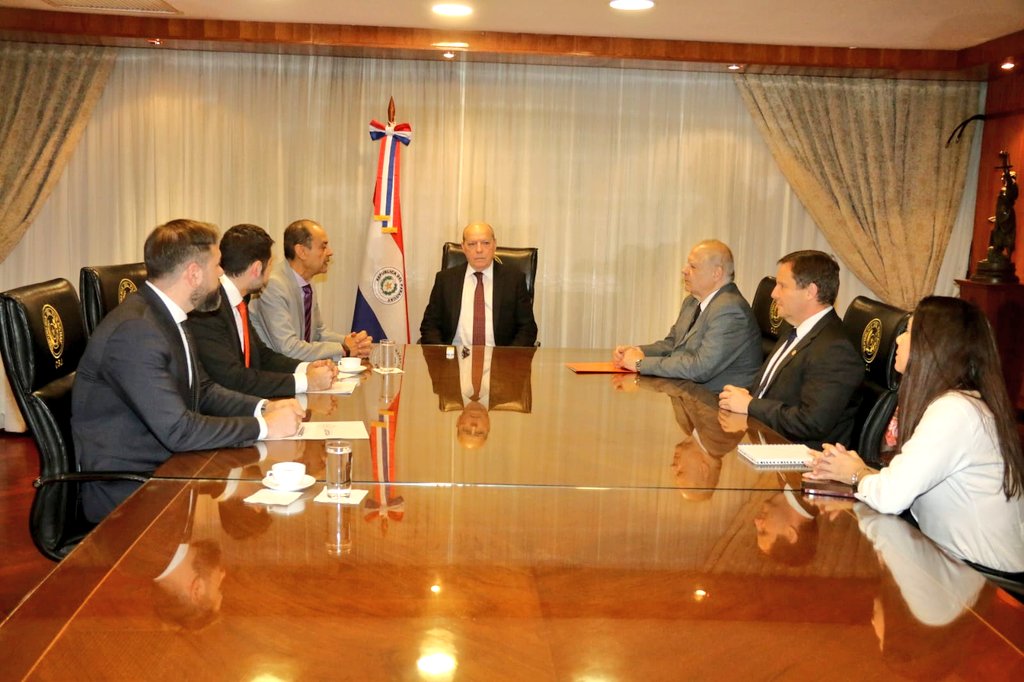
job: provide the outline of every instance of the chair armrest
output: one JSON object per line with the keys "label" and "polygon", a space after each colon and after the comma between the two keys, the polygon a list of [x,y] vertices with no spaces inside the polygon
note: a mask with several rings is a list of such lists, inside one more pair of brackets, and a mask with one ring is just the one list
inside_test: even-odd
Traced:
{"label": "chair armrest", "polygon": [[73,472],[38,478],[33,481],[33,486],[37,489],[53,483],[74,482],[111,481],[123,480],[128,481],[145,482],[149,480],[150,475],[136,472],[102,471],[94,472]]}

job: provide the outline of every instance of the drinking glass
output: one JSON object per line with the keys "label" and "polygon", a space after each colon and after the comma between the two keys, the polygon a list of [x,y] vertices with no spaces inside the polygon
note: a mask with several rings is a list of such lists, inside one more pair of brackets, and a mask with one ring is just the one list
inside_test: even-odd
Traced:
{"label": "drinking glass", "polygon": [[339,440],[328,440],[325,445],[326,453],[326,489],[328,499],[339,500],[347,499],[351,494],[352,478],[352,446],[349,441]]}

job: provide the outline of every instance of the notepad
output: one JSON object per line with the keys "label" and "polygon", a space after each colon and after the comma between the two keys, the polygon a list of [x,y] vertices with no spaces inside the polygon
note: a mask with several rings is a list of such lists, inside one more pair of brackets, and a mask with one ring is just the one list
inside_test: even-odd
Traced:
{"label": "notepad", "polygon": [[755,444],[739,444],[738,449],[739,453],[756,466],[760,467],[805,469],[809,468],[804,463],[812,456],[806,446],[798,444],[773,444],[769,445]]}

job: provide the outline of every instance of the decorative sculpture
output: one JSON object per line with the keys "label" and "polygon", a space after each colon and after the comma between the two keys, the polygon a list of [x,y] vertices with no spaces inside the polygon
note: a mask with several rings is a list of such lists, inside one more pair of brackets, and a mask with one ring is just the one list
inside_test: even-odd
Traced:
{"label": "decorative sculpture", "polygon": [[995,168],[1002,171],[1003,185],[997,198],[995,215],[988,220],[994,224],[991,234],[986,258],[978,262],[976,271],[971,280],[992,283],[1014,283],[1018,281],[1011,257],[1015,248],[1016,228],[1016,221],[1014,205],[1019,193],[1016,175],[1009,163],[1009,153],[1002,150],[999,155],[1003,163]]}

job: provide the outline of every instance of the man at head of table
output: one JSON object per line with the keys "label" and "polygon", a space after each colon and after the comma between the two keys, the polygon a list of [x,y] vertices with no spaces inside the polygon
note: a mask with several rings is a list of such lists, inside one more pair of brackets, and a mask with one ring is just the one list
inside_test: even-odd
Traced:
{"label": "man at head of table", "polygon": [[252,300],[249,307],[253,324],[263,341],[277,352],[294,359],[308,361],[347,356],[368,357],[373,339],[364,331],[345,335],[327,328],[321,319],[319,307],[311,283],[313,277],[327,272],[333,252],[328,241],[328,235],[321,225],[309,219],[302,219],[292,223],[285,229],[282,241],[285,259],[272,267],[268,282],[259,297]]}
{"label": "man at head of table", "polygon": [[695,245],[690,252],[682,272],[685,288],[691,294],[683,300],[677,320],[664,339],[642,346],[616,346],[612,359],[615,366],[647,375],[688,380],[701,385],[712,391],[720,391],[726,384],[749,385],[757,372],[762,360],[760,333],[749,305],[733,282],[734,272],[733,254],[727,245],[717,240],[705,240]]}
{"label": "man at head of table", "polygon": [[[90,339],[77,371],[72,394],[72,434],[83,471],[115,471],[152,472],[175,452],[231,447],[258,439],[286,437],[296,433],[304,412],[293,398],[272,402],[226,389],[210,379],[198,359],[192,340],[183,323],[192,309],[211,310],[219,306],[221,269],[216,227],[197,221],[181,219],[156,227],[145,241],[144,258],[149,280],[104,318]],[[86,518],[98,522],[139,485],[127,482],[122,486],[85,484],[82,496]]]}
{"label": "man at head of table", "polygon": [[437,273],[420,328],[420,344],[451,344],[465,346],[533,346],[538,332],[524,274],[495,260],[496,240],[492,226],[486,223],[471,223],[463,230],[462,245],[468,264],[451,267]]}
{"label": "man at head of table", "polygon": [[719,405],[723,409],[751,415],[792,441],[820,450],[823,442],[851,445],[856,407],[855,393],[864,378],[863,364],[833,307],[839,289],[839,265],[831,256],[819,251],[806,250],[790,253],[779,260],[773,297],[780,315],[794,328],[788,337],[780,338],[749,389],[728,384],[719,395]]}

